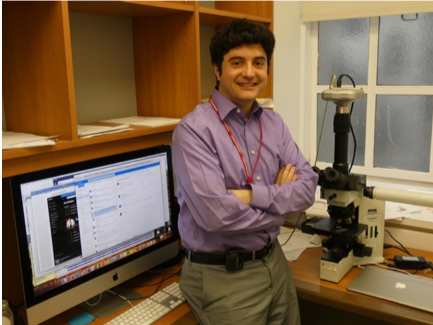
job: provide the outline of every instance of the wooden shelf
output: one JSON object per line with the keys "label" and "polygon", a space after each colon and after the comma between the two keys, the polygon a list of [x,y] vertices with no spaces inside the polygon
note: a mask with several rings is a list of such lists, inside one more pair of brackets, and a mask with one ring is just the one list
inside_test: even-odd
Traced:
{"label": "wooden shelf", "polygon": [[222,10],[206,8],[199,8],[200,20],[200,25],[220,27],[226,23],[232,20],[237,18],[241,19],[245,18],[267,24],[271,24],[272,20],[273,19],[260,16],[255,16],[241,13],[229,12]]}
{"label": "wooden shelf", "polygon": [[160,1],[69,1],[68,6],[70,11],[83,13],[127,17],[134,18],[143,17],[158,16],[177,13],[184,11],[189,12],[194,12],[195,8],[193,4],[173,3],[174,2]]}
{"label": "wooden shelf", "polygon": [[63,165],[97,158],[150,147],[171,143],[172,133],[177,125],[166,125],[168,126],[154,127],[131,126],[135,130],[70,141],[60,140],[53,146],[7,150],[2,152],[2,174],[3,178],[30,172]]}

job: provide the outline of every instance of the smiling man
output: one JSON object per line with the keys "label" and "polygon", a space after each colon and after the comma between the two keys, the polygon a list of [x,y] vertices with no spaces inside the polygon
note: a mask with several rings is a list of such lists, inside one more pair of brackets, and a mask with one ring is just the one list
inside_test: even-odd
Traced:
{"label": "smiling man", "polygon": [[262,46],[258,44],[250,44],[233,49],[225,55],[222,65],[214,63],[214,69],[219,85],[218,89],[220,93],[239,107],[244,111],[245,118],[249,118],[253,103],[257,96],[263,91],[267,84],[268,66],[265,52]]}
{"label": "smiling man", "polygon": [[275,43],[274,35],[264,25],[244,19],[236,19],[222,27],[211,40],[210,50],[217,83],[209,102],[199,105],[179,123],[173,135],[173,163],[177,181],[177,196],[180,207],[179,229],[186,256],[180,283],[181,290],[201,324],[300,324],[299,310],[293,278],[277,238],[284,221],[284,214],[303,211],[313,204],[318,177],[293,140],[287,127],[277,113],[262,108],[256,100],[267,85],[269,66]]}

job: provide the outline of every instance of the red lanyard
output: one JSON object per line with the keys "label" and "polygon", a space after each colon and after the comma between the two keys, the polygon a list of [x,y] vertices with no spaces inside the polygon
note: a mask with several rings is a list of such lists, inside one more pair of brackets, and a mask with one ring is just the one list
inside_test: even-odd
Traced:
{"label": "red lanyard", "polygon": [[259,118],[260,132],[260,144],[257,158],[252,172],[251,176],[250,176],[246,162],[244,156],[237,143],[229,127],[226,122],[222,119],[218,110],[212,98],[210,98],[209,101],[225,127],[227,132],[231,139],[238,152],[242,162],[243,163],[247,178],[249,184],[251,184],[253,180],[253,176],[259,160],[260,156],[261,146],[262,148],[263,134],[261,121]]}

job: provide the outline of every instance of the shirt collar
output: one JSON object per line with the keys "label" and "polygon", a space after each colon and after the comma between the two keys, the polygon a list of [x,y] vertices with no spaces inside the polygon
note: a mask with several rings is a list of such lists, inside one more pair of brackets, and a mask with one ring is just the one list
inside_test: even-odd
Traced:
{"label": "shirt collar", "polygon": [[[222,119],[225,119],[226,117],[232,110],[237,109],[237,106],[223,95],[215,88],[212,94],[212,99],[217,107],[219,112]],[[260,106],[256,100],[253,103],[252,110],[252,114],[256,116],[259,119],[263,111],[263,107]]]}

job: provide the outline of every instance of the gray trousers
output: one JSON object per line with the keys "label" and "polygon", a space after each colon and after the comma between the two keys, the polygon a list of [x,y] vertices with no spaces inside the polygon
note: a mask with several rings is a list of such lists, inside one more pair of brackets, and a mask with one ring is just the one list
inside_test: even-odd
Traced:
{"label": "gray trousers", "polygon": [[241,325],[275,325],[279,324],[300,325],[300,317],[295,284],[280,244],[276,241],[272,252],[264,259],[244,263],[242,270],[228,273],[223,265],[208,265],[193,263],[186,259],[182,271],[180,282],[180,287],[190,306],[199,321],[203,325],[211,324],[216,325],[232,324]]}

